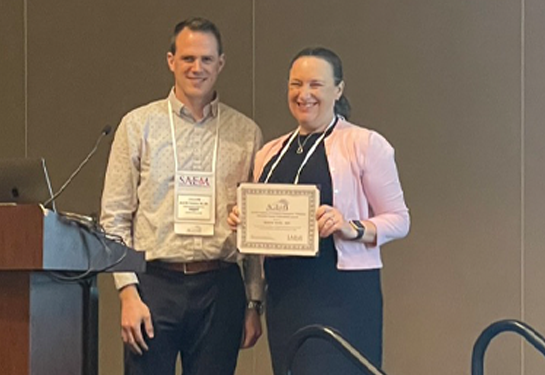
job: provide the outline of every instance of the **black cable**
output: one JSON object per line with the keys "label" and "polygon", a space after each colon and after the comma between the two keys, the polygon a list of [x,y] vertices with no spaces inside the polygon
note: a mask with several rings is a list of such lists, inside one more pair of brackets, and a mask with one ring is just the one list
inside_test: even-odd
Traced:
{"label": "black cable", "polygon": [[106,239],[117,243],[123,246],[123,253],[113,262],[99,269],[93,269],[92,264],[93,257],[88,246],[85,246],[86,248],[89,266],[87,270],[73,276],[66,276],[66,274],[73,274],[73,272],[49,271],[48,273],[51,278],[59,282],[70,283],[78,283],[93,277],[97,274],[107,271],[121,263],[126,257],[128,252],[128,248],[123,240],[120,236],[106,233],[103,227],[102,227],[97,223],[90,222],[86,219],[83,221],[74,218],[74,215],[63,215],[69,224],[74,224],[83,230],[86,230],[99,241],[107,254],[109,259],[114,253],[105,240]]}

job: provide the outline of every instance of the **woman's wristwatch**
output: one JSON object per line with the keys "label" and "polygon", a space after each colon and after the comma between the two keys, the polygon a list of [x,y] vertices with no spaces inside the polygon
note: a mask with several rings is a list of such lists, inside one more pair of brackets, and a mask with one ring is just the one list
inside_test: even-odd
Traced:
{"label": "woman's wristwatch", "polygon": [[251,309],[255,310],[258,314],[258,315],[262,315],[264,311],[264,307],[262,302],[260,301],[254,300],[250,300],[247,305],[247,309]]}
{"label": "woman's wristwatch", "polygon": [[348,222],[356,231],[357,232],[357,236],[351,240],[359,240],[364,236],[365,232],[365,226],[358,220],[352,220]]}

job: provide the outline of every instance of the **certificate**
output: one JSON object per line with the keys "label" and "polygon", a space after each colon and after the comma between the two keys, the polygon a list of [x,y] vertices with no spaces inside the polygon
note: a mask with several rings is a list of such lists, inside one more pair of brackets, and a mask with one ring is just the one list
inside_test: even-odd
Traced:
{"label": "certificate", "polygon": [[316,212],[319,206],[320,197],[318,188],[314,185],[266,184],[242,183],[237,190],[237,203],[239,208],[241,221],[237,230],[237,245],[241,253],[274,255],[281,256],[317,256],[319,245],[319,237],[316,216]]}

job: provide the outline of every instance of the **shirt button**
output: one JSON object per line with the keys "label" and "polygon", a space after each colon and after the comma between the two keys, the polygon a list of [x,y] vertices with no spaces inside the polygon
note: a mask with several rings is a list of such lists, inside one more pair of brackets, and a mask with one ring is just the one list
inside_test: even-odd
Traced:
{"label": "shirt button", "polygon": [[337,190],[336,188],[334,191],[335,194],[338,194],[339,192],[338,188]]}

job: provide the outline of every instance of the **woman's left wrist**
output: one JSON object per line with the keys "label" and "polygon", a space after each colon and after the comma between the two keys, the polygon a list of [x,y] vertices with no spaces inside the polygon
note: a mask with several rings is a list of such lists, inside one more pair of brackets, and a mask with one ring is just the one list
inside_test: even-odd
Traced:
{"label": "woman's left wrist", "polygon": [[352,240],[357,241],[361,240],[364,236],[366,231],[366,228],[361,221],[357,220],[350,220],[349,223],[356,233],[356,234],[352,239]]}
{"label": "woman's left wrist", "polygon": [[350,223],[349,221],[345,221],[341,231],[343,239],[350,241],[355,239],[356,238],[358,234],[357,232]]}

